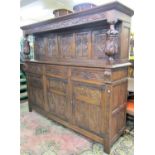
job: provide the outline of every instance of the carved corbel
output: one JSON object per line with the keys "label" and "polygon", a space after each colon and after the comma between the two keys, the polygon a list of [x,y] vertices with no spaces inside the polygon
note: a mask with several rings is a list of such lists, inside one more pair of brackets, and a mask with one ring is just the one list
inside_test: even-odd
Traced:
{"label": "carved corbel", "polygon": [[28,39],[28,35],[25,35],[24,37],[23,48],[23,52],[26,59],[27,59],[31,58],[29,57],[30,53],[30,45]]}
{"label": "carved corbel", "polygon": [[113,21],[111,21],[110,24],[110,28],[107,32],[106,44],[105,49],[105,53],[108,57],[110,62],[113,62],[114,60],[115,53],[116,55],[118,52],[118,32],[115,28],[115,25],[116,21],[111,22]]}

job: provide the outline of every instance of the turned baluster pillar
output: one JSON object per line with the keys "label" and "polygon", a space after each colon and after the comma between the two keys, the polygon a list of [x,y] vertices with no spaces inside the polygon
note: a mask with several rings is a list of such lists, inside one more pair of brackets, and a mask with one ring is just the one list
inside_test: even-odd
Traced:
{"label": "turned baluster pillar", "polygon": [[115,28],[115,25],[116,21],[113,21],[109,22],[110,26],[109,30],[107,32],[106,44],[105,49],[105,53],[108,57],[110,62],[113,62],[114,61],[114,57],[118,52],[118,32]]}

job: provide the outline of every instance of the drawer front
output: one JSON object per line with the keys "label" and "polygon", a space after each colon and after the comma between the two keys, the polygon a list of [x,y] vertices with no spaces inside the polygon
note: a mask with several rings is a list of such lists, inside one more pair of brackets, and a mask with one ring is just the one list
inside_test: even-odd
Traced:
{"label": "drawer front", "polygon": [[50,90],[53,91],[57,91],[57,92],[66,94],[67,92],[67,80],[57,78],[47,77],[47,88],[49,92]]}
{"label": "drawer front", "polygon": [[33,87],[42,89],[43,87],[43,82],[42,75],[38,75],[30,73],[28,75],[28,81],[29,85]]}
{"label": "drawer front", "polygon": [[28,63],[26,67],[26,72],[38,74],[42,74],[43,72],[43,66],[40,64],[38,64]]}
{"label": "drawer front", "polygon": [[98,84],[96,83],[100,84],[107,81],[111,81],[111,71],[109,70],[100,69],[84,68],[79,69],[77,68],[72,68],[72,77],[71,79],[75,81],[78,81],[91,83],[94,84],[92,83],[96,84],[94,83]]}
{"label": "drawer front", "polygon": [[68,72],[68,68],[63,66],[48,65],[46,67],[46,75],[52,76],[58,78],[56,77],[61,78],[67,78]]}

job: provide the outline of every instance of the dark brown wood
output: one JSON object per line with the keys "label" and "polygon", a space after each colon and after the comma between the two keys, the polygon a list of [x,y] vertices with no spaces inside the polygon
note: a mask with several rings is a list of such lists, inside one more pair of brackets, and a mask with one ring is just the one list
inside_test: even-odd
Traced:
{"label": "dark brown wood", "polygon": [[61,17],[29,26],[22,27],[25,34],[33,34],[35,38],[34,55],[34,60],[25,60],[25,69],[27,74],[28,84],[29,110],[35,109],[44,115],[94,140],[103,144],[106,152],[110,153],[110,148],[122,133],[125,127],[127,90],[127,68],[130,64],[128,61],[129,35],[130,31],[130,19],[133,14],[132,10],[117,2],[108,4],[77,13]]}

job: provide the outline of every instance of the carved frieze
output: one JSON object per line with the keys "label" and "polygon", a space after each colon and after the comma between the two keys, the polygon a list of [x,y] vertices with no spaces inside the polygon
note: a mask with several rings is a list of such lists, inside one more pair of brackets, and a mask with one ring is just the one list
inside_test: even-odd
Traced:
{"label": "carved frieze", "polygon": [[64,20],[50,24],[46,24],[46,25],[40,27],[39,25],[38,27],[31,29],[25,30],[26,33],[30,33],[34,32],[32,33],[38,32],[52,30],[60,29],[62,28],[75,26],[88,23],[99,21],[102,21],[106,19],[106,17],[105,13],[101,12],[98,12],[98,13],[82,16],[69,19]]}

